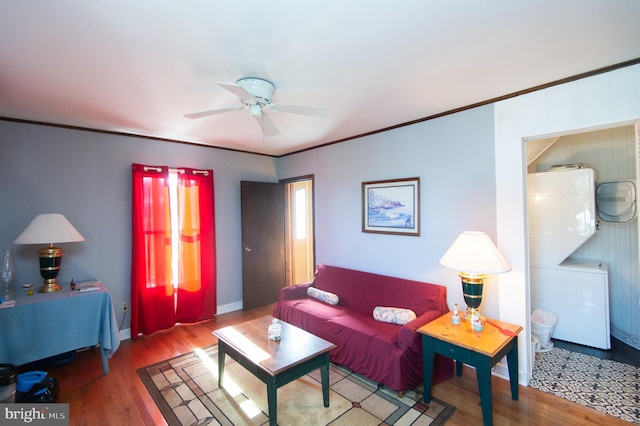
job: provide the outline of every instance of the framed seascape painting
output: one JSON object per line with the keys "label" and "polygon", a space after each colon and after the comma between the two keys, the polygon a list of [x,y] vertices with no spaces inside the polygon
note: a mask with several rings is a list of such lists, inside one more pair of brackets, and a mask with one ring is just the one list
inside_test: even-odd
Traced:
{"label": "framed seascape painting", "polygon": [[419,177],[409,178],[366,182],[362,182],[362,232],[417,236],[420,235]]}

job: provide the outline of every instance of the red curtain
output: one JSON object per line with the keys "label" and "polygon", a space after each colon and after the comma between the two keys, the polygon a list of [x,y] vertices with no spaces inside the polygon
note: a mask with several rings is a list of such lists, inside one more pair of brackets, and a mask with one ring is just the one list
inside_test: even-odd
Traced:
{"label": "red curtain", "polygon": [[179,265],[179,275],[177,305],[176,314],[178,322],[194,322],[213,317],[216,312],[216,273],[215,268],[216,262],[215,243],[213,170],[201,171],[185,168],[183,173],[178,173],[178,216],[180,237],[179,242],[179,254],[181,261]]}
{"label": "red curtain", "polygon": [[[213,170],[178,169],[177,199],[171,201],[177,203],[177,218],[179,237],[175,242],[172,236],[170,200],[169,168],[165,166],[148,166],[133,163],[132,220],[131,313],[131,336],[135,340],[139,333],[148,334],[174,326],[178,322],[190,323],[213,318],[216,312],[216,267],[213,177]],[[172,263],[178,263],[178,281],[174,283]],[[173,246],[178,248],[177,262],[173,262]]]}

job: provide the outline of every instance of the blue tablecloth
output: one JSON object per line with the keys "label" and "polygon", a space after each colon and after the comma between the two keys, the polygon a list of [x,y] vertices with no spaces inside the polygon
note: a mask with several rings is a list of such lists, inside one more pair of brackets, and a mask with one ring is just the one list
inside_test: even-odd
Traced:
{"label": "blue tablecloth", "polygon": [[25,291],[19,295],[15,306],[0,309],[0,363],[20,365],[90,346],[100,345],[102,363],[105,374],[108,373],[108,360],[116,352],[120,343],[118,327],[112,300],[107,289],[100,285],[99,291],[85,292],[65,290],[54,293],[37,293],[32,296],[27,296]]}

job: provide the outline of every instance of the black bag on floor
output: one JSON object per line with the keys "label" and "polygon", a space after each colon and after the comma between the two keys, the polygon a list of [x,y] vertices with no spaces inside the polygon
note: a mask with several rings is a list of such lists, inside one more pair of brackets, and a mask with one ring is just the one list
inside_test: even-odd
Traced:
{"label": "black bag on floor", "polygon": [[23,403],[56,402],[58,394],[59,384],[55,378],[50,377],[45,379],[38,383],[34,384],[28,392],[17,392],[15,400],[16,403]]}

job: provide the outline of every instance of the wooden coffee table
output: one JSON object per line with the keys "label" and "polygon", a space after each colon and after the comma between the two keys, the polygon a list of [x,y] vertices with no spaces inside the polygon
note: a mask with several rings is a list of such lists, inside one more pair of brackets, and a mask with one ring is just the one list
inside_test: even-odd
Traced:
{"label": "wooden coffee table", "polygon": [[270,315],[236,325],[222,328],[212,332],[218,339],[219,344],[218,357],[218,387],[223,388],[225,355],[228,355],[267,385],[268,411],[270,425],[277,425],[277,389],[282,386],[314,370],[319,368],[321,372],[322,389],[324,406],[329,407],[329,352],[335,345],[290,324],[280,321],[282,328],[281,338],[278,342],[267,339],[268,327],[274,318]]}

